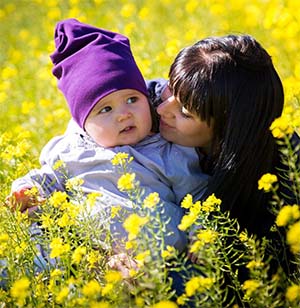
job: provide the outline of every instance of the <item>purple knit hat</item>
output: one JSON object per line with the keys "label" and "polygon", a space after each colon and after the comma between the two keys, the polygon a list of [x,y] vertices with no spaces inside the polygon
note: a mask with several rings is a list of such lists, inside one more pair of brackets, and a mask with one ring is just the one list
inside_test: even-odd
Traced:
{"label": "purple knit hat", "polygon": [[115,91],[125,89],[134,89],[148,96],[146,85],[142,75],[133,57],[130,47],[129,39],[123,35],[81,23],[75,19],[68,19],[60,22],[56,25],[55,34],[55,41],[56,51],[50,56],[54,66],[52,73],[58,78],[58,87],[63,93],[69,105],[71,115],[81,128],[84,128],[84,124],[87,117],[92,109],[100,99]]}

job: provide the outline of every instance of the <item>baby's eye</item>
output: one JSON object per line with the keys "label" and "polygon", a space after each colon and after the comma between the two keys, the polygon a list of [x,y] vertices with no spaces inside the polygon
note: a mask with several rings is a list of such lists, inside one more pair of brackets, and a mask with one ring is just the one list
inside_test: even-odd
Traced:
{"label": "baby's eye", "polygon": [[113,109],[109,106],[107,106],[105,107],[100,110],[99,109],[99,113],[106,113],[112,110]]}
{"label": "baby's eye", "polygon": [[137,97],[129,97],[127,100],[127,104],[131,104],[136,102],[138,99]]}

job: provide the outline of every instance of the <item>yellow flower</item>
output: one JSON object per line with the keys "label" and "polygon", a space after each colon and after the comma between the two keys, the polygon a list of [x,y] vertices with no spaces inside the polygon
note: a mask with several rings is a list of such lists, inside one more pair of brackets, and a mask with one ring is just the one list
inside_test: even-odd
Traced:
{"label": "yellow flower", "polygon": [[148,16],[149,18],[150,11],[148,7],[142,7],[139,12],[138,15],[140,19],[144,21],[147,20]]}
{"label": "yellow flower", "polygon": [[151,193],[145,198],[143,202],[143,206],[147,208],[153,208],[160,202],[160,198],[158,193],[156,192],[152,192],[154,193]]}
{"label": "yellow flower", "polygon": [[289,222],[293,220],[298,220],[296,219],[300,218],[300,213],[299,206],[297,205],[288,205],[283,207],[282,207],[278,214],[276,218],[276,223],[278,227],[286,226]]}
{"label": "yellow flower", "polygon": [[141,297],[137,297],[136,296],[135,301],[136,306],[140,307],[144,307],[145,306],[144,299]]}
{"label": "yellow flower", "polygon": [[114,288],[114,284],[110,283],[108,283],[102,288],[102,292],[101,292],[103,296],[107,295],[112,292],[113,292]]}
{"label": "yellow flower", "polygon": [[300,221],[294,223],[289,229],[287,233],[287,242],[290,246],[291,251],[296,254],[300,252]]}
{"label": "yellow flower", "polygon": [[87,205],[91,207],[91,208],[95,206],[97,199],[98,198],[102,196],[102,194],[97,192],[91,192],[93,193],[89,193],[87,196],[87,200],[86,198]]}
{"label": "yellow flower", "polygon": [[118,206],[115,206],[111,207],[111,218],[115,218],[118,214],[122,208],[119,204]]}
{"label": "yellow flower", "polygon": [[53,258],[59,257],[64,254],[70,251],[70,245],[68,244],[63,244],[63,239],[61,238],[55,238],[51,241],[50,246],[51,250],[50,257]]}
{"label": "yellow flower", "polygon": [[69,287],[63,287],[56,296],[56,302],[59,304],[63,304],[69,293]]}
{"label": "yellow flower", "polygon": [[291,302],[298,300],[296,299],[300,300],[300,285],[296,285],[294,284],[292,285],[287,288],[286,295],[287,300]]}
{"label": "yellow flower", "polygon": [[9,79],[10,79],[16,76],[17,74],[18,73],[16,68],[14,67],[4,67],[2,70],[1,74],[2,80]]}
{"label": "yellow flower", "polygon": [[190,209],[190,213],[195,216],[198,216],[202,209],[201,203],[202,202],[198,201],[197,202],[193,204],[193,205]]}
{"label": "yellow flower", "polygon": [[179,49],[181,44],[180,41],[181,40],[175,39],[170,39],[172,40],[168,40],[165,45],[165,51],[166,55],[170,57],[174,57],[175,53],[176,55]]}
{"label": "yellow flower", "polygon": [[126,24],[124,30],[124,34],[128,36],[130,36],[135,29],[136,31],[137,26],[136,23],[132,22],[130,22]]}
{"label": "yellow flower", "polygon": [[129,250],[133,249],[137,247],[137,242],[132,240],[128,241],[126,241],[125,245],[125,249],[128,250]]}
{"label": "yellow flower", "polygon": [[99,295],[101,291],[101,287],[99,283],[95,280],[91,280],[82,288],[82,292],[85,296],[90,297],[97,296]]}
{"label": "yellow flower", "polygon": [[27,154],[28,151],[31,146],[28,142],[29,141],[23,140],[19,142],[18,143],[18,144],[15,149],[15,154],[14,152],[15,157],[21,158],[22,157]]}
{"label": "yellow flower", "polygon": [[164,301],[161,301],[153,305],[152,308],[176,308],[178,307],[177,304],[171,301],[166,300],[162,300]]}
{"label": "yellow flower", "polygon": [[264,190],[266,192],[270,191],[273,183],[277,182],[277,176],[269,173],[266,173],[259,179],[258,184],[258,189],[260,190]]}
{"label": "yellow flower", "polygon": [[140,264],[138,265],[144,265],[146,261],[147,262],[149,260],[150,254],[150,250],[146,250],[146,251],[140,253],[135,256],[135,260]]}
{"label": "yellow flower", "polygon": [[16,254],[19,255],[23,254],[24,250],[25,252],[28,246],[26,242],[21,242],[15,249]]}
{"label": "yellow flower", "polygon": [[60,277],[62,276],[62,271],[59,269],[54,269],[53,271],[52,269],[50,276],[51,278]]}
{"label": "yellow flower", "polygon": [[49,10],[47,12],[47,18],[50,20],[57,20],[61,18],[61,12],[59,8],[60,7],[55,7],[53,8],[49,8]]}
{"label": "yellow flower", "polygon": [[253,260],[249,262],[246,267],[250,269],[259,268],[263,266],[264,264],[264,263],[260,261]]}
{"label": "yellow flower", "polygon": [[72,255],[72,263],[75,264],[79,264],[84,256],[86,255],[86,251],[87,251],[86,247],[81,246],[77,246]]}
{"label": "yellow flower", "polygon": [[54,219],[50,217],[52,216],[49,214],[43,214],[41,215],[41,219],[42,227],[45,228],[51,228],[54,224]]}
{"label": "yellow flower", "polygon": [[23,103],[22,101],[21,112],[26,115],[27,115],[32,112],[35,107],[35,103],[30,101],[31,102],[25,101]]}
{"label": "yellow flower", "polygon": [[27,277],[23,277],[18,280],[14,282],[10,290],[11,295],[13,298],[17,300],[19,306],[23,305],[24,301],[30,294],[30,290],[29,289],[30,285],[30,281]]}
{"label": "yellow flower", "polygon": [[221,199],[216,198],[214,194],[211,194],[202,204],[202,210],[205,212],[211,212],[216,210],[220,208],[219,207],[221,203]]}
{"label": "yellow flower", "polygon": [[134,189],[134,185],[135,175],[134,173],[125,173],[119,178],[118,183],[118,189],[121,191],[129,191]]}
{"label": "yellow flower", "polygon": [[128,233],[128,239],[131,240],[135,239],[138,234],[139,234],[141,227],[145,225],[148,221],[149,219],[146,217],[142,217],[137,214],[133,213],[126,218],[123,224],[123,225],[125,229]]}
{"label": "yellow flower", "polygon": [[243,242],[247,242],[249,238],[248,237],[247,233],[243,231],[239,234],[239,239]]}
{"label": "yellow flower", "polygon": [[172,246],[167,245],[166,250],[163,250],[161,254],[162,258],[166,259],[169,258],[174,257],[176,251],[174,247]]}
{"label": "yellow flower", "polygon": [[58,220],[57,218],[57,223],[60,227],[64,228],[62,227],[70,226],[75,224],[75,221],[72,219],[71,218],[68,213],[64,213]]}
{"label": "yellow flower", "polygon": [[66,188],[69,192],[70,191],[73,189],[78,189],[84,182],[84,180],[78,177],[73,177],[75,178],[71,178],[66,181]]}
{"label": "yellow flower", "polygon": [[39,191],[37,187],[35,186],[33,186],[33,187],[25,191],[24,194],[30,196],[34,196],[32,197],[36,196],[39,196]]}
{"label": "yellow flower", "polygon": [[105,280],[109,283],[116,283],[122,280],[122,274],[120,272],[116,271],[108,271],[105,275]]}
{"label": "yellow flower", "polygon": [[[94,301],[96,302],[92,302],[89,304],[89,308],[108,308],[112,307],[109,302],[101,301]],[[82,306],[84,305],[79,305]]]}
{"label": "yellow flower", "polygon": [[135,15],[136,13],[136,8],[134,3],[127,3],[126,5],[125,3],[121,9],[121,13],[120,11],[122,17],[128,18]]}
{"label": "yellow flower", "polygon": [[184,294],[180,296],[179,296],[176,301],[177,301],[177,304],[181,306],[185,305],[186,302],[188,298],[187,298],[185,294]]}
{"label": "yellow flower", "polygon": [[8,241],[10,237],[9,236],[7,233],[4,233],[0,234],[0,243],[3,243],[4,241],[4,243]]}
{"label": "yellow flower", "polygon": [[88,254],[87,259],[87,260],[89,264],[89,268],[92,269],[90,268],[94,268],[96,267],[98,262],[100,259],[100,255],[98,251],[93,250]]}
{"label": "yellow flower", "polygon": [[260,283],[259,281],[252,279],[248,280],[246,280],[242,286],[242,287],[246,292],[246,296],[251,296],[254,291],[259,287]]}
{"label": "yellow flower", "polygon": [[198,240],[194,242],[193,242],[190,249],[188,250],[192,253],[194,253],[200,251],[200,250],[204,245],[203,241]]}
{"label": "yellow flower", "polygon": [[292,134],[294,130],[292,126],[291,125],[291,121],[290,117],[284,115],[274,120],[270,127],[270,131],[271,130],[274,137],[277,138],[282,138],[286,135],[288,135]]}
{"label": "yellow flower", "polygon": [[197,238],[205,244],[208,244],[214,242],[218,235],[218,232],[217,232],[213,230],[200,230],[197,235]]}
{"label": "yellow flower", "polygon": [[68,202],[68,196],[66,192],[57,191],[52,194],[52,195],[49,199],[49,203],[54,207],[59,207],[63,204]]}
{"label": "yellow flower", "polygon": [[185,8],[188,14],[192,14],[196,12],[195,11],[199,6],[199,2],[196,0],[190,0],[186,3]]}
{"label": "yellow flower", "polygon": [[181,207],[188,209],[193,206],[193,200],[192,196],[193,195],[187,194],[184,198],[181,203]]}
{"label": "yellow flower", "polygon": [[193,296],[196,292],[202,292],[211,287],[213,283],[213,279],[208,277],[192,277],[186,284],[185,289],[186,295],[189,297]]}
{"label": "yellow flower", "polygon": [[129,269],[129,276],[132,278],[136,276],[137,276],[138,273],[139,272],[134,269]]}
{"label": "yellow flower", "polygon": [[111,161],[112,165],[116,166],[120,165],[121,166],[125,166],[130,163],[133,159],[133,157],[130,157],[128,160],[129,154],[124,152],[120,152],[116,154]]}
{"label": "yellow flower", "polygon": [[196,212],[190,212],[182,217],[180,224],[179,223],[178,227],[181,231],[185,231],[197,221],[198,217],[198,213]]}

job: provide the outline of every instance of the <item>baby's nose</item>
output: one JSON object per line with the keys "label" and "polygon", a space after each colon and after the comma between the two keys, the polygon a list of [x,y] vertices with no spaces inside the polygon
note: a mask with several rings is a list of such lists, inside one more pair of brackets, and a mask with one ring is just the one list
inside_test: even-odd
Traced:
{"label": "baby's nose", "polygon": [[133,114],[129,111],[130,110],[124,109],[120,111],[118,115],[118,120],[119,122],[127,119],[131,117],[132,115]]}

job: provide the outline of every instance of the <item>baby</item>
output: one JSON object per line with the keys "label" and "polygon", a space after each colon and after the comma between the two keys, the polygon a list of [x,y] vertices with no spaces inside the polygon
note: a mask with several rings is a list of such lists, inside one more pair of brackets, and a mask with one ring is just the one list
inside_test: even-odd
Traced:
{"label": "baby", "polygon": [[[163,205],[165,221],[171,219],[167,226],[165,244],[174,246],[181,252],[187,244],[186,235],[177,228],[183,214],[179,205],[184,196],[189,193],[199,199],[206,189],[207,176],[200,171],[199,158],[194,148],[184,147],[167,142],[158,134],[153,132],[153,124],[151,106],[148,100],[148,91],[144,80],[131,52],[129,40],[123,35],[81,23],[73,18],[58,23],[55,32],[55,41],[56,49],[51,58],[54,65],[53,73],[58,80],[58,86],[67,100],[72,119],[64,135],[53,138],[43,149],[40,157],[41,169],[33,170],[23,177],[13,182],[11,198],[21,205],[21,211],[33,206],[29,197],[20,193],[34,186],[38,187],[40,196],[44,198],[56,191],[66,191],[66,179],[79,178],[83,180],[82,189],[85,194],[100,191],[108,202],[100,202],[93,213],[109,212],[114,204],[120,205],[128,210],[132,211],[127,195],[118,190],[117,183],[120,176],[110,162],[118,152],[125,152],[134,158],[130,165],[130,172],[134,173],[142,188],[145,196],[152,192],[158,192]],[[127,235],[120,221],[115,220],[111,225],[111,232],[122,240]],[[57,161],[64,161],[64,172],[56,168]]]}

